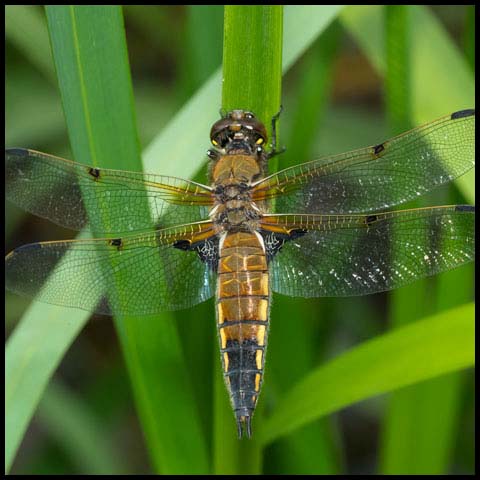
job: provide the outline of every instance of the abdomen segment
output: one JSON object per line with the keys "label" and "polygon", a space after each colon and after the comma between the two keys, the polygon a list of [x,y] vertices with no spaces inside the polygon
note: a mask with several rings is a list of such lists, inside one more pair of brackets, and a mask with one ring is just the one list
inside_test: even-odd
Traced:
{"label": "abdomen segment", "polygon": [[263,378],[264,361],[267,342],[269,309],[269,278],[263,241],[255,233],[245,232],[227,233],[220,250],[218,269],[217,308],[217,320],[224,377],[236,417],[240,438],[244,430],[249,437],[251,433],[251,420],[259,395]]}

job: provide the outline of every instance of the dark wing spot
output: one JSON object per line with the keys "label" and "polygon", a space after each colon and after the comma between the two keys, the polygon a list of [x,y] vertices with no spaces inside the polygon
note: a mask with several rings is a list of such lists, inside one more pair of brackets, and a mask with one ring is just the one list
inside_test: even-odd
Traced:
{"label": "dark wing spot", "polygon": [[475,109],[467,109],[459,111],[458,111],[451,114],[451,118],[452,120],[466,117],[475,115]]}
{"label": "dark wing spot", "polygon": [[210,238],[199,242],[192,243],[191,241],[183,239],[175,242],[171,245],[175,248],[186,251],[196,251],[201,261],[207,265],[213,272],[217,271],[219,254],[218,253],[218,236],[214,236]]}
{"label": "dark wing spot", "polygon": [[455,207],[455,211],[464,212],[475,212],[475,206],[469,205],[458,205]]}
{"label": "dark wing spot", "polygon": [[287,239],[292,240],[298,238],[304,235],[309,231],[305,229],[294,229],[289,232],[289,238]]}
{"label": "dark wing spot", "polygon": [[365,217],[365,222],[368,226],[369,225],[373,223],[378,219],[377,215],[369,215]]}
{"label": "dark wing spot", "polygon": [[14,249],[14,253],[24,250],[29,249],[27,250],[32,250],[41,249],[42,247],[41,243],[32,243],[30,244],[22,245]]}
{"label": "dark wing spot", "polygon": [[179,240],[173,243],[173,247],[182,250],[187,251],[191,249],[191,242],[188,240]]}
{"label": "dark wing spot", "polygon": [[262,230],[259,232],[262,236],[264,240],[265,249],[267,258],[267,262],[270,262],[273,258],[282,248],[284,244],[288,241],[293,240],[302,236],[309,232],[305,229],[294,229],[289,232],[289,234],[277,233],[271,232],[266,230]]}
{"label": "dark wing spot", "polygon": [[90,167],[88,171],[89,174],[96,179],[98,179],[100,176],[100,170],[97,168]]}
{"label": "dark wing spot", "polygon": [[20,148],[9,148],[5,150],[7,154],[15,155],[16,156],[29,156],[29,151],[28,149]]}
{"label": "dark wing spot", "polygon": [[289,238],[289,236],[285,234],[275,233],[264,230],[260,231],[264,241],[265,250],[267,258],[267,262],[270,262],[273,258],[281,249],[285,243]]}
{"label": "dark wing spot", "polygon": [[375,155],[378,155],[385,150],[384,144],[379,144],[373,147],[373,151]]}
{"label": "dark wing spot", "polygon": [[110,245],[118,248],[122,247],[122,245],[123,243],[121,238],[117,238],[115,239],[111,239],[109,242]]}
{"label": "dark wing spot", "polygon": [[196,243],[193,247],[197,252],[201,261],[207,264],[211,270],[211,271],[216,272],[218,268],[219,254],[219,250],[218,246],[219,242],[218,236],[214,236],[207,239],[202,242]]}

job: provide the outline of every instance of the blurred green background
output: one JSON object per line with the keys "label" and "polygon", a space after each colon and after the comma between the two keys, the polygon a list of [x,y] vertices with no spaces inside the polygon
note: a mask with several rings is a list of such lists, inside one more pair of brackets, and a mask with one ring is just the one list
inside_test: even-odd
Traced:
{"label": "blurred green background", "polygon": [[[471,369],[400,390],[399,394],[371,398],[299,429],[263,449],[262,473],[474,473],[474,377]],[[389,74],[396,67],[384,63],[375,52],[389,50],[389,44],[372,31],[367,7],[345,8],[284,77],[281,143],[287,145],[287,153],[279,159],[279,167],[378,143],[397,132],[398,125],[412,126],[472,105],[455,104],[456,92],[430,106],[417,88],[395,94],[395,82]],[[17,453],[10,473],[152,473],[128,378],[111,318],[93,316],[66,354],[47,389]],[[260,408],[271,411],[283,393],[310,370],[347,349],[417,316],[473,300],[471,265],[398,293],[339,299],[289,299],[274,295],[267,367]],[[126,6],[124,14],[140,142],[144,149],[222,63],[223,6]],[[52,60],[44,12],[41,7],[7,6],[6,17],[6,145],[31,148],[72,159]],[[212,408],[218,351],[212,300],[187,312],[175,313],[194,393],[202,415],[202,427],[212,449]],[[474,78],[474,7],[464,6],[439,6],[425,8],[426,19],[434,23]],[[6,252],[19,245],[35,241],[72,238],[74,234],[6,204]],[[6,292],[6,337],[10,334],[30,302]],[[424,204],[469,203],[454,186],[426,197]],[[411,103],[406,115],[392,107],[391,97],[406,95]],[[382,11],[386,28],[395,29],[402,13]],[[436,78],[433,70],[431,78],[425,79],[425,89],[441,89],[445,78]],[[445,300],[451,275],[462,295]],[[436,53],[449,70],[450,52],[437,48]],[[192,148],[195,155],[209,147],[208,139]],[[205,181],[204,157],[199,156],[200,180]],[[412,59],[421,47],[420,43],[407,46]],[[438,40],[425,28],[425,45]],[[406,445],[414,445],[421,455],[420,462]],[[436,410],[431,402],[447,398]],[[415,306],[414,312],[404,308],[409,303]],[[425,294],[419,302],[419,290]]]}

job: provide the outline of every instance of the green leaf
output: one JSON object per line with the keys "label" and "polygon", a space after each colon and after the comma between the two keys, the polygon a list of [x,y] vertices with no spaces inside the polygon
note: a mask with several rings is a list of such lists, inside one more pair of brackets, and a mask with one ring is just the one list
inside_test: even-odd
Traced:
{"label": "green leaf", "polygon": [[278,111],[280,104],[281,88],[283,9],[279,6],[227,6],[225,10],[223,68],[222,107],[227,111],[237,108],[254,111],[261,121],[268,125],[268,120]]}
{"label": "green leaf", "polygon": [[30,5],[8,5],[5,9],[5,28],[6,38],[10,41],[30,60],[47,79],[53,82],[55,79],[55,72],[53,63],[50,55],[45,55],[45,51],[49,51],[49,41],[45,26],[45,20],[39,7]]}
{"label": "green leaf", "polygon": [[284,15],[285,19],[284,26],[283,59],[283,71],[284,73],[291,68],[294,63],[304,54],[306,50],[315,40],[328,26],[345,7],[342,5],[305,5],[301,6],[295,5],[286,5]]}
{"label": "green leaf", "polygon": [[188,5],[186,13],[186,30],[184,36],[180,44],[183,47],[180,79],[182,95],[188,96],[192,95],[199,86],[210,77],[213,72],[218,69],[222,61],[222,39],[224,8],[222,5],[205,5],[200,8],[195,5]]}
{"label": "green leaf", "polygon": [[69,453],[72,460],[76,464],[78,471],[87,474],[126,474],[124,461],[115,454],[110,436],[104,428],[102,419],[97,417],[80,396],[58,382],[50,383],[39,405],[38,412],[38,419],[43,428]]}
{"label": "green leaf", "polygon": [[77,310],[66,313],[65,309],[46,304],[34,303],[27,311],[20,323],[10,336],[7,342],[5,354],[5,472],[9,471],[23,436],[50,378],[73,341],[80,332],[89,316],[87,312]]}
{"label": "green leaf", "polygon": [[385,91],[385,106],[388,119],[389,130],[392,135],[397,135],[412,128],[411,119],[411,95],[409,73],[409,63],[410,47],[409,40],[410,36],[409,7],[404,5],[387,5],[385,13],[385,32],[386,54]]}
{"label": "green leaf", "polygon": [[[47,7],[47,13],[60,88],[74,156],[79,161],[95,166],[134,170],[141,170],[139,147],[136,130],[132,90],[121,10],[117,7],[97,7]],[[131,379],[140,418],[153,462],[157,470],[166,473],[207,473],[208,462],[197,409],[187,379],[188,375],[171,314],[162,314],[161,316],[137,317],[115,317],[115,323]],[[105,205],[99,204],[88,205],[91,214],[100,215],[104,224],[109,224],[110,215],[117,217],[124,207],[121,203]],[[125,288],[136,288],[132,278],[126,276],[115,276],[114,283]],[[136,214],[150,216],[147,202]],[[184,443],[182,459],[177,454],[177,443]],[[154,295],[153,291],[143,293]]]}
{"label": "green leaf", "polygon": [[[263,6],[227,6],[225,12],[222,101],[222,105],[225,110],[240,108],[252,110],[265,124],[270,134],[271,117],[278,112],[281,99],[282,17],[281,7]],[[220,381],[218,373],[215,388],[215,410],[214,464],[216,473],[260,473],[261,446],[255,431],[262,423],[262,400],[259,406],[253,424],[254,436],[249,442],[232,439],[231,420],[226,423],[226,417],[233,418],[225,393],[220,391]],[[289,33],[289,37],[283,41],[286,50],[283,55],[283,72],[287,69],[304,49],[332,20],[340,7],[313,8],[309,7],[289,8],[285,21],[285,28]],[[271,160],[270,171],[276,169]]]}
{"label": "green leaf", "polygon": [[465,31],[463,41],[464,39],[464,48],[467,60],[473,72],[475,71],[475,16],[475,5],[467,5],[467,11],[465,21]]}
{"label": "green leaf", "polygon": [[[462,372],[456,372],[419,383],[395,392],[387,398],[380,446],[380,472],[386,474],[437,474],[448,473],[448,466],[455,434],[454,427],[459,409],[459,400],[461,392]],[[412,101],[409,57],[416,46],[411,44],[411,19],[416,11],[410,6],[386,6],[386,42],[387,46],[386,95],[386,107],[392,134],[397,134],[412,127],[411,110]],[[438,288],[442,278],[452,278],[450,275],[421,280],[413,285],[390,293],[390,323],[393,327],[415,321],[428,313],[432,314],[447,308],[456,306],[455,302],[449,304],[444,301],[451,296],[448,292],[460,291],[464,293],[461,303],[467,302],[470,298],[468,285],[469,281],[468,269],[463,268],[448,272],[457,278],[444,292]],[[458,203],[459,200],[442,198],[436,193],[434,202],[439,204]],[[409,207],[420,207],[428,205],[425,200],[412,203]],[[438,423],[438,418],[442,418],[442,422]]]}
{"label": "green leaf", "polygon": [[327,364],[314,370],[285,395],[270,418],[265,421],[261,436],[262,444],[266,445],[276,439],[313,420],[365,399],[413,384],[434,377],[474,365],[474,304],[467,304],[400,328],[365,343],[332,360]]}

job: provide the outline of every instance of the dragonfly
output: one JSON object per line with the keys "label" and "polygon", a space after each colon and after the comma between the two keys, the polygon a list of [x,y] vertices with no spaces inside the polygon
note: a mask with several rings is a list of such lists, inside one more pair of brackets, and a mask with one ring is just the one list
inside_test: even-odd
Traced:
{"label": "dragonfly", "polygon": [[167,310],[187,309],[214,296],[223,375],[237,423],[239,437],[251,435],[251,423],[263,382],[272,292],[297,297],[352,296],[387,291],[474,260],[474,205],[455,205],[387,211],[391,207],[407,202],[464,174],[474,166],[475,110],[460,110],[373,146],[322,158],[268,174],[268,160],[283,151],[276,146],[276,114],[271,121],[272,137],[269,144],[265,126],[252,112],[237,109],[223,114],[210,130],[209,185],[173,177],[93,167],[27,149],[6,149],[6,198],[31,213],[76,231],[88,226],[96,238],[34,243],[16,248],[6,256],[6,288],[44,302],[111,315],[145,315]]}

